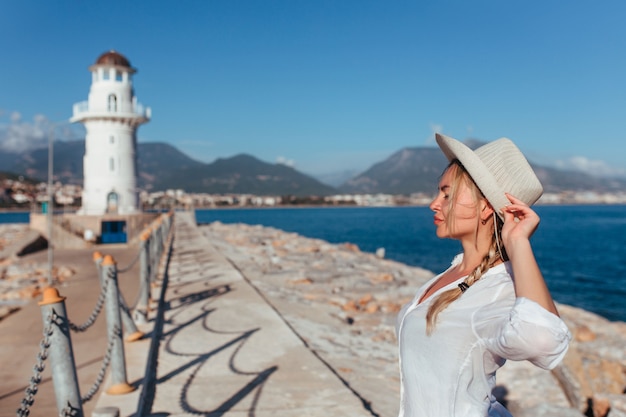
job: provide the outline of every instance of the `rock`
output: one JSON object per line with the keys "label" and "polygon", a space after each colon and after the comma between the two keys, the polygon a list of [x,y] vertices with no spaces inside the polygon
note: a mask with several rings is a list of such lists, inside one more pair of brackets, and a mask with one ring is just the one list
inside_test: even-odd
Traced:
{"label": "rock", "polygon": [[345,244],[341,245],[344,249],[346,249],[351,252],[360,252],[360,251],[359,247],[355,244],[351,243],[343,243]]}
{"label": "rock", "polygon": [[594,417],[606,417],[608,414],[611,407],[608,398],[598,395],[594,394],[593,398],[591,400],[591,408]]}
{"label": "rock", "polygon": [[370,280],[373,284],[394,282],[394,276],[388,273],[381,273],[383,274],[378,274],[376,275],[372,278]]}
{"label": "rock", "polygon": [[354,300],[350,300],[342,306],[343,311],[350,312],[357,312],[359,309],[355,301]]}
{"label": "rock", "polygon": [[358,305],[362,307],[366,306],[369,302],[373,300],[373,296],[370,294],[366,294],[358,300]]}
{"label": "rock", "polygon": [[515,415],[515,417],[585,417],[585,415],[578,411],[574,409],[556,406],[549,404],[545,403],[527,409],[518,411]]}
{"label": "rock", "polygon": [[59,266],[56,272],[56,278],[62,281],[62,280],[66,280],[70,278],[74,275],[75,271],[68,267],[64,265],[60,265],[62,266]]}
{"label": "rock", "polygon": [[594,332],[590,330],[587,326],[581,326],[575,329],[574,337],[575,339],[576,340],[580,342],[588,342],[596,339],[596,336]]}
{"label": "rock", "polygon": [[373,314],[378,312],[379,310],[380,309],[378,304],[374,303],[369,303],[364,309],[365,312],[369,314]]}
{"label": "rock", "polygon": [[309,278],[303,278],[299,279],[291,280],[290,283],[296,285],[309,285],[313,283],[313,281]]}

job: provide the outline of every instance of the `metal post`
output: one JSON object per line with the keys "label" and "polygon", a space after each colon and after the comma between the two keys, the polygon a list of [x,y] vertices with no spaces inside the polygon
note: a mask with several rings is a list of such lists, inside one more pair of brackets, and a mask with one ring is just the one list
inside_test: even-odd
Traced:
{"label": "metal post", "polygon": [[119,297],[120,311],[122,322],[124,329],[124,334],[126,334],[125,340],[128,342],[133,342],[142,339],[144,335],[144,333],[138,329],[131,315],[130,310],[125,301],[121,292],[119,292]]}
{"label": "metal post", "polygon": [[150,299],[156,300],[159,298],[159,294],[158,287],[159,289],[158,281],[160,252],[161,244],[158,231],[160,227],[156,223],[151,230],[151,241],[150,245],[151,249],[150,259],[151,279],[151,285],[150,289],[151,295]]}
{"label": "metal post", "polygon": [[155,264],[154,260],[157,258],[158,244],[155,233],[153,228],[150,228],[149,231],[150,236],[149,237],[150,243],[149,247],[150,249],[149,253],[150,275],[150,282],[153,283],[156,281],[157,270],[157,266]]}
{"label": "metal post", "polygon": [[67,316],[64,302],[65,298],[60,296],[57,289],[49,287],[44,290],[42,300],[40,304],[44,324],[52,314],[53,319],[52,332],[49,338],[50,342],[49,355],[50,365],[59,416],[70,414],[75,417],[83,417],[82,403],[79,388]]}
{"label": "metal post", "polygon": [[150,264],[149,260],[150,254],[150,233],[146,230],[140,237],[142,242],[141,246],[140,263],[140,276],[139,295],[137,305],[134,311],[134,315],[135,319],[139,324],[143,324],[147,323],[147,318],[149,309],[150,287]]}
{"label": "metal post", "polygon": [[109,279],[107,287],[106,303],[107,332],[111,346],[111,378],[112,384],[106,392],[113,395],[124,394],[134,391],[135,388],[128,384],[127,380],[123,341],[122,340],[122,332],[117,275],[116,264],[114,260],[110,255],[106,255],[102,261],[103,279]]}
{"label": "metal post", "polygon": [[[131,342],[139,340],[144,336],[143,332],[139,331],[131,316],[130,311],[121,292],[118,291],[119,295],[119,301],[121,318],[124,329],[124,334],[127,334],[125,341]],[[96,264],[99,280],[102,287],[105,278],[103,275],[103,270],[102,265],[103,257],[100,252],[96,251],[93,255],[93,259]]]}

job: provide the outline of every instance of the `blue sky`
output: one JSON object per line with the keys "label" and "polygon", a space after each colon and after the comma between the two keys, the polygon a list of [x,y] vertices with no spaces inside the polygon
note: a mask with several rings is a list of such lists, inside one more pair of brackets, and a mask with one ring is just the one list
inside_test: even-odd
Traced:
{"label": "blue sky", "polygon": [[[0,6],[0,37],[3,41],[0,65],[0,147],[7,149],[44,145],[47,124],[70,119],[73,103],[86,100],[91,80],[87,68],[104,52],[113,48],[126,56],[138,71],[133,80],[138,101],[152,108],[152,120],[138,129],[139,142],[167,142],[196,159],[207,162],[245,152],[268,162],[285,161],[301,171],[316,175],[345,170],[363,170],[404,147],[434,146],[434,130],[463,140],[471,136],[487,142],[505,136],[514,140],[532,162],[576,168],[599,174],[626,175],[626,1],[470,1],[268,0],[87,2],[1,1]],[[58,135],[80,137],[82,129],[61,127]]]}

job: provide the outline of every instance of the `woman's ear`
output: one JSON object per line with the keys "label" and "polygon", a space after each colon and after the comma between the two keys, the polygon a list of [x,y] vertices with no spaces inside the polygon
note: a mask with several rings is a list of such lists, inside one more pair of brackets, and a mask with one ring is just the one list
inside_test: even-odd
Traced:
{"label": "woman's ear", "polygon": [[493,207],[491,205],[487,200],[483,199],[481,203],[482,205],[481,212],[480,216],[482,221],[486,221],[487,220],[493,215],[494,211]]}

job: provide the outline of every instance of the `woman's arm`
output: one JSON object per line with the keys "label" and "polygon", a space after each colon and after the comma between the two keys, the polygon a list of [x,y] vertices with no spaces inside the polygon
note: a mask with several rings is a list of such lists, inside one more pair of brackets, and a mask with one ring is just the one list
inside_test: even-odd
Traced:
{"label": "woman's arm", "polygon": [[507,194],[507,198],[513,203],[503,208],[504,218],[504,225],[502,229],[502,239],[513,270],[515,291],[517,297],[524,297],[533,301],[552,313],[558,316],[558,312],[535,258],[529,239],[536,229],[540,220],[537,214],[525,203],[511,195]]}

